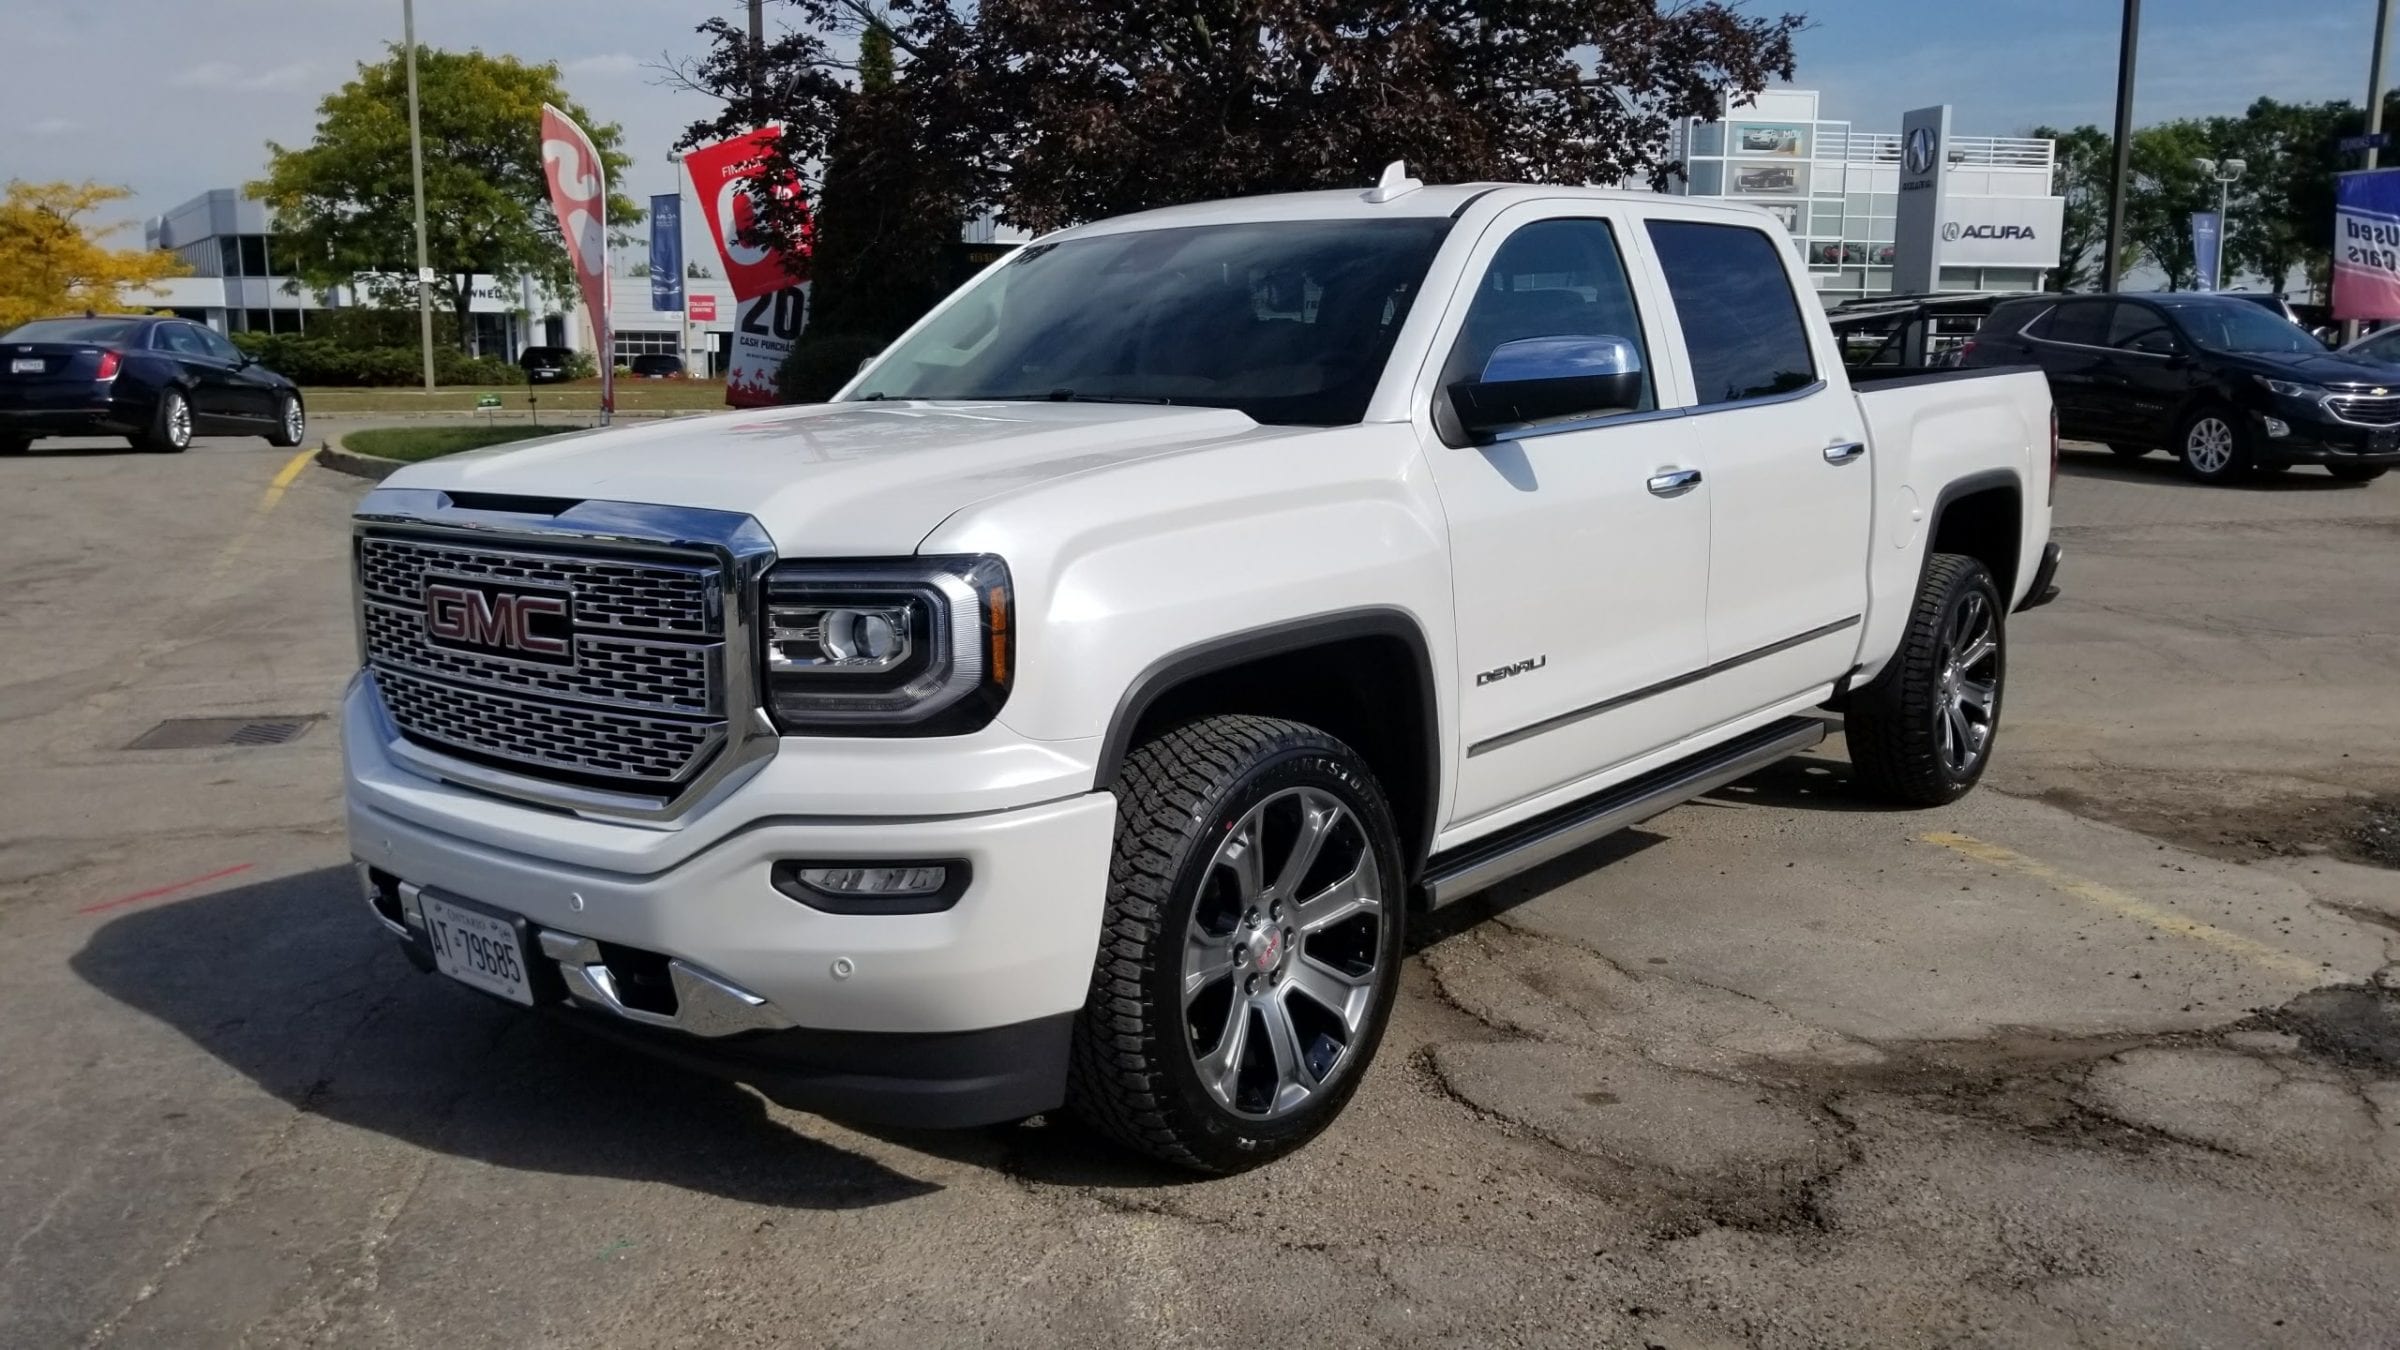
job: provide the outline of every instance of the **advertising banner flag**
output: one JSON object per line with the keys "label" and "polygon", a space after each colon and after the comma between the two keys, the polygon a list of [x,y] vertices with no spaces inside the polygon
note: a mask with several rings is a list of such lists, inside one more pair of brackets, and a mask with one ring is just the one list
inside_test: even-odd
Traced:
{"label": "advertising banner flag", "polygon": [[2191,215],[2190,224],[2195,260],[2195,290],[2212,292],[2219,286],[2222,237],[2222,220],[2217,212],[2196,212]]}
{"label": "advertising banner flag", "polygon": [[651,308],[655,311],[679,312],[685,308],[682,228],[680,219],[681,193],[654,195],[651,199],[649,260],[651,291]]}
{"label": "advertising banner flag", "polygon": [[608,310],[606,200],[605,167],[585,131],[561,111],[545,103],[541,121],[542,156],[550,197],[592,326],[601,384],[601,410],[604,423],[613,413],[613,350]]}
{"label": "advertising banner flag", "polygon": [[[787,271],[784,251],[743,241],[742,235],[755,217],[748,190],[759,169],[759,161],[781,132],[770,126],[750,134],[686,151],[684,162],[711,238],[719,253],[735,301],[745,301],[781,290],[806,276],[805,266]],[[777,185],[777,193],[797,197],[802,190],[796,181]],[[804,265],[807,251],[803,243],[800,260]]]}
{"label": "advertising banner flag", "polygon": [[2334,228],[2332,303],[2336,319],[2377,320],[2400,319],[2400,168],[2343,173],[2336,179],[2336,218]]}
{"label": "advertising banner flag", "polygon": [[765,406],[778,402],[779,371],[804,326],[809,288],[800,285],[737,301],[728,359],[726,402],[731,407]]}

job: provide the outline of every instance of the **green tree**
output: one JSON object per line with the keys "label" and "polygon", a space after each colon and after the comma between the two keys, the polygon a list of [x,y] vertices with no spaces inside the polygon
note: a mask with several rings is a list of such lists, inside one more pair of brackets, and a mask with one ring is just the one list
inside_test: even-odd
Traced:
{"label": "green tree", "polygon": [[898,335],[936,303],[948,288],[950,256],[965,212],[967,185],[953,163],[939,159],[925,141],[925,119],[914,103],[915,91],[898,81],[890,34],[880,24],[870,25],[861,37],[857,89],[846,102],[833,138],[811,232],[811,293],[809,323],[813,333],[863,336],[881,344]]}
{"label": "green tree", "polygon": [[131,195],[127,189],[102,184],[10,180],[0,201],[0,333],[34,318],[86,310],[107,311],[125,309],[129,292],[139,292],[161,278],[186,274],[190,269],[174,253],[157,250],[112,248],[106,240],[125,224],[95,225],[89,218],[95,210]]}
{"label": "green tree", "polygon": [[2111,289],[2117,279],[2102,280],[2111,184],[2114,178],[2113,137],[2089,124],[2066,130],[2045,126],[2034,127],[2027,136],[2052,140],[2057,148],[2054,189],[2064,200],[2059,266],[2049,274],[2049,289],[2062,292]]}
{"label": "green tree", "polygon": [[[576,294],[572,269],[548,197],[539,138],[540,107],[547,101],[567,112],[590,134],[612,184],[621,181],[631,159],[618,149],[622,134],[615,124],[599,123],[564,93],[556,64],[526,64],[510,56],[419,47],[417,56],[430,266],[440,275],[464,345],[474,277],[481,273],[505,285],[530,276],[567,304]],[[385,298],[408,294],[415,253],[404,51],[394,43],[386,60],[367,65],[320,103],[315,139],[293,149],[270,142],[268,176],[246,188],[276,212],[280,255],[291,260],[296,278],[318,288],[354,282]],[[641,213],[630,198],[612,188],[606,205],[613,241],[622,244]]]}
{"label": "green tree", "polygon": [[2126,237],[2136,256],[2164,273],[2170,289],[2192,289],[2197,275],[2191,231],[2192,213],[2217,208],[2217,184],[2194,163],[2198,158],[2219,156],[2218,141],[2222,128],[2197,119],[2182,119],[2136,129],[2131,150],[2132,185],[2127,197]]}

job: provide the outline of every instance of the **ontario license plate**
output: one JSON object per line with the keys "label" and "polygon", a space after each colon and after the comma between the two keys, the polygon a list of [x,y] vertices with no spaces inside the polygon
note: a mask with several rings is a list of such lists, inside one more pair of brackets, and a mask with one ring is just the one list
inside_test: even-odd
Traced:
{"label": "ontario license plate", "polygon": [[528,1007],[534,1003],[516,924],[506,919],[421,894],[418,901],[432,943],[437,969],[456,980]]}
{"label": "ontario license plate", "polygon": [[45,371],[45,361],[38,357],[18,357],[11,360],[10,370],[12,374],[39,374]]}

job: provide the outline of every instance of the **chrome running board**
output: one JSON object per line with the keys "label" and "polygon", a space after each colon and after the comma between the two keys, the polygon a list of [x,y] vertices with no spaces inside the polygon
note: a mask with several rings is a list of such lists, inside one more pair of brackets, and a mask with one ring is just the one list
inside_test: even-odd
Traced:
{"label": "chrome running board", "polygon": [[1513,826],[1496,834],[1435,856],[1428,863],[1424,886],[1429,909],[1447,905],[1740,778],[1819,743],[1827,736],[1828,722],[1816,717],[1795,717],[1779,721]]}

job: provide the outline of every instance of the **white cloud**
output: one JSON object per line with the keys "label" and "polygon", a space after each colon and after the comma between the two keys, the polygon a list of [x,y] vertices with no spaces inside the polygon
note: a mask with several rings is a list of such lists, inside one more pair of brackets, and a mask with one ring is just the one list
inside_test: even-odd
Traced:
{"label": "white cloud", "polygon": [[594,55],[571,59],[562,63],[562,73],[568,76],[586,76],[598,78],[618,77],[635,73],[643,67],[642,59],[626,53],[619,52]]}

